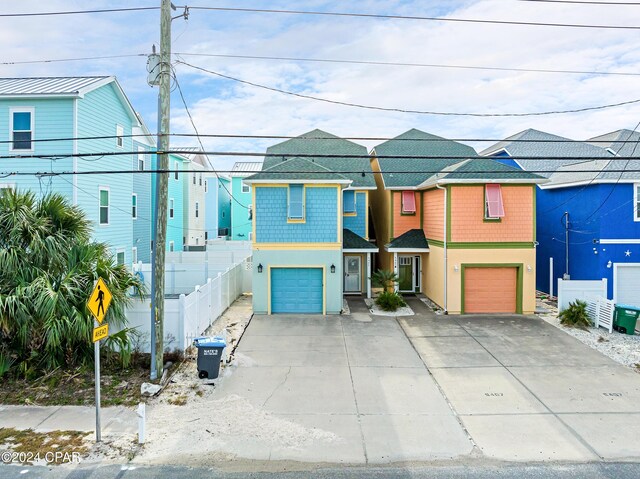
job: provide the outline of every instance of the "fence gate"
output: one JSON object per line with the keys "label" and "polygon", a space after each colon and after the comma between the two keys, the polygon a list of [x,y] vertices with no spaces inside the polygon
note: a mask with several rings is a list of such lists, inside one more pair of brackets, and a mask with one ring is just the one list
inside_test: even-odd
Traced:
{"label": "fence gate", "polygon": [[613,329],[614,301],[598,296],[587,299],[587,311],[590,317],[593,321],[596,327],[602,327],[606,329],[611,333]]}

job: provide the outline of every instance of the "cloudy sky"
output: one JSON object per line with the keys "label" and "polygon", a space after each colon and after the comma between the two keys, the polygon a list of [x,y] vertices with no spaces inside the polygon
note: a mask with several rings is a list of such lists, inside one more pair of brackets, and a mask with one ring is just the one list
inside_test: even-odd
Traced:
{"label": "cloudy sky", "polygon": [[[188,22],[177,18],[173,23],[173,52],[184,54],[173,57],[203,68],[262,85],[328,99],[387,108],[449,112],[520,113],[581,108],[640,99],[639,77],[585,74],[561,74],[422,67],[208,57],[187,54],[259,56],[492,67],[613,72],[640,72],[639,30],[588,29],[360,18],[192,10]],[[200,133],[254,135],[297,135],[318,127],[340,136],[391,137],[413,127],[450,138],[502,138],[531,127],[576,139],[584,139],[621,128],[633,129],[640,120],[640,104],[583,113],[548,116],[505,118],[454,117],[370,110],[298,98],[219,77],[176,63],[176,73]],[[1,62],[21,61],[148,53],[159,38],[159,10],[135,12],[0,19]],[[192,6],[286,9],[559,23],[640,26],[640,6],[567,4],[511,0],[410,0],[314,1],[193,0]],[[116,75],[130,99],[151,130],[155,132],[157,91],[146,84],[146,57],[134,56],[119,59],[8,65],[0,64],[0,76]],[[149,6],[158,6],[161,0],[60,1],[56,0],[0,0],[2,13]],[[261,151],[278,140],[204,140],[207,149],[222,151]],[[176,91],[172,97],[172,132],[193,133]],[[215,160],[221,170],[229,167],[233,160],[222,158]],[[175,145],[193,145],[193,139],[174,139]],[[473,146],[482,150],[488,143],[473,142]],[[370,147],[376,142],[360,142]]]}

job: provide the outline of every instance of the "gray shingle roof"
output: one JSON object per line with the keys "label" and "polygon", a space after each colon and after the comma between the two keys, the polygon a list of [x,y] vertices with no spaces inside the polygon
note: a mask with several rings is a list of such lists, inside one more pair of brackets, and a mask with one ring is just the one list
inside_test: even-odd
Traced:
{"label": "gray shingle roof", "polygon": [[348,229],[343,229],[343,249],[353,249],[366,250],[377,249],[376,245],[369,242],[355,233]]}
{"label": "gray shingle roof", "polygon": [[[283,156],[267,156],[264,161],[263,172],[273,166],[297,155],[304,155],[304,159],[312,161],[315,165],[319,165],[332,172],[343,173],[343,177],[353,180],[352,187],[376,187],[366,147],[317,129],[272,146],[267,149],[267,154]],[[322,157],[322,155],[339,155],[336,157]],[[359,158],[348,158],[355,155],[360,156]],[[315,157],[310,157],[305,155],[319,155]],[[370,173],[363,176],[361,172]]]}
{"label": "gray shingle roof", "polygon": [[[465,159],[477,156],[475,150],[469,146],[415,129],[412,129],[375,147],[374,154],[378,159],[384,181],[386,187],[416,187],[437,173],[460,162]],[[380,157],[396,156],[401,157],[412,156],[429,158],[380,158]],[[445,157],[454,157],[460,159],[449,159]]]}
{"label": "gray shingle roof", "polygon": [[481,181],[490,180],[540,180],[542,176],[508,165],[499,162],[488,158],[474,158],[455,167],[453,171],[443,176],[442,179],[453,180],[477,180]]}
{"label": "gray shingle roof", "polygon": [[[614,154],[621,157],[628,157],[639,158],[630,160],[624,159],[612,159],[602,172],[598,174],[597,179],[602,180],[613,180],[617,181],[622,179],[631,180],[636,180],[640,179],[640,133],[625,129],[620,130],[587,140],[587,142],[591,142],[595,140],[605,140],[610,142],[608,143],[597,142],[593,144],[601,148],[608,148]],[[615,170],[632,170],[630,171],[621,173]]]}
{"label": "gray shingle roof", "polygon": [[37,95],[68,95],[77,94],[82,90],[92,85],[108,78],[108,76],[92,76],[88,77],[45,77],[23,78],[0,78],[0,96]]}
{"label": "gray shingle roof", "polygon": [[489,156],[502,150],[506,150],[511,157],[523,156],[537,158],[528,160],[517,159],[518,164],[526,171],[551,171],[548,173],[539,173],[543,176],[550,177],[552,172],[563,166],[584,161],[579,159],[571,159],[566,157],[603,158],[608,158],[612,156],[605,150],[582,141],[575,141],[559,136],[532,129],[528,129],[512,136],[480,152],[480,156]]}
{"label": "gray shingle roof", "polygon": [[302,180],[319,180],[336,181],[343,180],[346,182],[350,179],[339,173],[332,171],[310,158],[302,158],[294,157],[273,165],[247,178],[249,180],[287,180],[291,181]]}
{"label": "gray shingle roof", "polygon": [[422,229],[411,229],[395,239],[385,247],[391,249],[425,249],[429,248],[428,242]]}

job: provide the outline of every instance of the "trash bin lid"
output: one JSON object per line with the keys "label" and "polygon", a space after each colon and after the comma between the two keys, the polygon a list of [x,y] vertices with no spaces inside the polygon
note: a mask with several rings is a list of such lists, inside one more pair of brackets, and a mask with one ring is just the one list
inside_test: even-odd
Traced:
{"label": "trash bin lid", "polygon": [[226,347],[226,342],[223,336],[215,336],[213,337],[199,337],[194,339],[193,344],[196,347]]}
{"label": "trash bin lid", "polygon": [[638,306],[631,305],[625,304],[615,304],[616,308],[621,309],[626,309],[636,311],[640,311],[640,307]]}

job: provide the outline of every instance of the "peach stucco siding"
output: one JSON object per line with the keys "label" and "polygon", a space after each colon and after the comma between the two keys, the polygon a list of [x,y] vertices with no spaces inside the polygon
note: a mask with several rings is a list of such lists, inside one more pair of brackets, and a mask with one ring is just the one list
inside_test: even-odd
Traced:
{"label": "peach stucco siding", "polygon": [[429,239],[444,241],[444,212],[445,208],[444,195],[444,190],[438,189],[434,189],[423,192],[424,210],[424,215],[423,224],[425,236]]}
{"label": "peach stucco siding", "polygon": [[456,242],[534,242],[534,207],[533,188],[529,186],[512,186],[502,185],[502,193],[505,215],[500,221],[484,221],[484,186],[455,186],[451,188],[451,241]]}
{"label": "peach stucco siding", "polygon": [[401,210],[402,206],[402,192],[398,191],[393,191],[393,222],[394,220],[393,229],[393,236],[395,239],[411,229],[420,229],[420,218],[422,213],[421,209],[420,192],[415,192],[416,200],[416,213],[413,215],[403,215]]}

